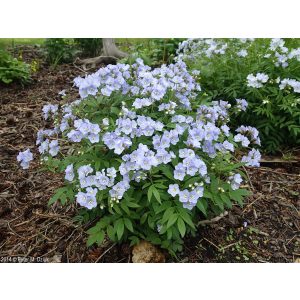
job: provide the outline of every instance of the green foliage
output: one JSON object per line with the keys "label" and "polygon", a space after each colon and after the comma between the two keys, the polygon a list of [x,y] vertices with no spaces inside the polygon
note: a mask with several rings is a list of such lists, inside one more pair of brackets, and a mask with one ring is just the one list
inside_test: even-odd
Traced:
{"label": "green foliage", "polygon": [[64,63],[68,63],[73,61],[75,57],[79,52],[79,51],[76,47],[74,42],[72,39],[54,38],[49,38],[51,39],[46,39],[44,45],[48,62],[55,67],[59,64]]}
{"label": "green foliage", "polygon": [[77,38],[73,39],[53,38],[50,39],[46,39],[44,45],[48,62],[52,65],[55,66],[62,63],[69,63],[73,61],[77,56],[90,57],[98,56],[102,48],[102,38]]}
{"label": "green foliage", "polygon": [[18,59],[11,56],[7,51],[0,49],[0,82],[7,84],[12,83],[10,82],[16,81],[22,83],[22,84],[28,82],[30,78],[30,66],[27,64]]}
{"label": "green foliage", "polygon": [[135,42],[131,47],[130,52],[131,56],[124,61],[131,63],[138,57],[142,58],[146,64],[154,66],[158,66],[162,64],[167,64],[172,63],[176,55],[176,51],[179,44],[183,39],[177,38],[157,38],[153,39],[147,39],[140,41]]}
{"label": "green foliage", "polygon": [[[234,103],[236,98],[243,98],[247,100],[250,105],[245,113],[231,119],[233,126],[244,124],[246,123],[255,127],[260,131],[260,135],[262,142],[262,146],[266,152],[275,152],[286,147],[299,145],[300,141],[300,94],[293,91],[290,86],[280,91],[278,79],[288,78],[300,81],[300,62],[296,58],[288,59],[288,67],[276,66],[277,59],[276,52],[270,50],[270,39],[257,39],[252,42],[243,43],[236,39],[214,39],[219,43],[223,44],[227,43],[227,47],[224,54],[213,54],[208,57],[202,49],[190,50],[188,54],[183,56],[185,61],[191,69],[197,69],[201,71],[199,79],[203,90],[207,95],[207,101],[225,99]],[[258,73],[264,73],[269,76],[269,80],[260,88],[247,87],[247,76],[251,73],[255,75]],[[300,39],[284,39],[288,52],[300,46]],[[240,57],[236,54],[242,49],[247,50],[248,54],[246,57]]]}
{"label": "green foliage", "polygon": [[76,45],[78,45],[78,46],[81,51],[83,56],[89,57],[93,57],[98,56],[102,48],[102,39],[100,38],[75,38],[74,40]]}

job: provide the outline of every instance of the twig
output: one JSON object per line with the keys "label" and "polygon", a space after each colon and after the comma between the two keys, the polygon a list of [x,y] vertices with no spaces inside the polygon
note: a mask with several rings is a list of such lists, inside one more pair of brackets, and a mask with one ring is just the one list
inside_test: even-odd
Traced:
{"label": "twig", "polygon": [[246,210],[247,212],[247,209],[251,206],[257,201],[263,197],[263,194],[262,194],[258,197],[244,208],[242,212],[243,214]]}
{"label": "twig", "polygon": [[69,219],[70,221],[70,217],[62,215],[56,214],[51,214],[53,215],[49,214],[49,215],[36,212],[34,212],[34,215],[47,218],[60,218],[58,219],[62,218]]}
{"label": "twig", "polygon": [[85,70],[79,67],[74,63],[73,62],[73,66],[77,69],[86,74],[89,73],[86,71],[90,71],[88,70],[92,69],[94,68],[90,68]]}
{"label": "twig", "polygon": [[220,251],[221,251],[221,248],[220,248],[212,242],[209,240],[205,238],[203,239],[205,240],[216,248]]}
{"label": "twig", "polygon": [[99,256],[95,262],[95,263],[99,262],[102,257],[113,248],[116,244],[115,242],[114,244],[111,244],[113,245],[106,250]]}
{"label": "twig", "polygon": [[236,242],[235,242],[223,247],[221,247],[221,250],[224,250],[233,246],[239,243],[239,241],[238,241]]}
{"label": "twig", "polygon": [[298,236],[296,235],[292,237],[286,244],[287,245],[296,237]]}
{"label": "twig", "polygon": [[270,263],[267,261],[259,259],[258,261],[264,263]]}

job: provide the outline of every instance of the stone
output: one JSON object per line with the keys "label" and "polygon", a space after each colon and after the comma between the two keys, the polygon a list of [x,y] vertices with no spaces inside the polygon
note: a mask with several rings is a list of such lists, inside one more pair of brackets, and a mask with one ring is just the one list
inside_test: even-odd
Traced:
{"label": "stone", "polygon": [[165,257],[164,255],[157,247],[146,241],[141,241],[141,242],[133,247],[132,254],[133,254],[132,258],[132,262],[135,263],[164,263],[165,261]]}

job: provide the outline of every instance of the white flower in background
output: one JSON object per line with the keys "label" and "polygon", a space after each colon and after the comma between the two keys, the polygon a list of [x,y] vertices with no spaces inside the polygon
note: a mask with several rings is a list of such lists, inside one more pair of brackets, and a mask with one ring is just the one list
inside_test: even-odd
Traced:
{"label": "white flower in background", "polygon": [[249,74],[247,77],[247,81],[248,81],[247,85],[248,87],[259,88],[263,87],[263,83],[266,83],[268,81],[269,77],[269,76],[263,73],[258,73],[254,76],[253,74]]}
{"label": "white flower in background", "polygon": [[248,54],[247,50],[243,49],[241,50],[236,54],[240,57],[246,57]]}
{"label": "white flower in background", "polygon": [[270,49],[273,51],[274,51],[278,48],[282,48],[283,47],[285,43],[283,39],[279,38],[273,38],[271,41],[270,45]]}
{"label": "white flower in background", "polygon": [[280,90],[281,90],[285,89],[287,86],[292,87],[295,93],[300,93],[300,82],[294,79],[291,79],[287,78],[282,80],[281,81],[279,86]]}

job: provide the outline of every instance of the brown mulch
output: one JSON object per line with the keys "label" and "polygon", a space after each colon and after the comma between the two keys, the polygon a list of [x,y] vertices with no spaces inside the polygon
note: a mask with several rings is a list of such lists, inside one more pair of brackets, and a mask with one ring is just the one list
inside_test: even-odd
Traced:
{"label": "brown mulch", "polygon": [[[42,172],[36,159],[28,170],[21,170],[16,160],[17,153],[28,148],[37,156],[35,144],[37,130],[45,126],[41,116],[41,107],[47,103],[59,103],[63,100],[57,93],[65,88],[69,96],[75,98],[78,92],[72,87],[74,76],[83,75],[74,65],[62,65],[53,70],[43,62],[43,56],[38,49],[24,47],[22,53],[24,60],[30,62],[34,60],[39,61],[40,68],[33,76],[33,81],[28,85],[23,87],[17,84],[9,86],[0,85],[0,169],[0,262],[10,262],[14,259],[30,258],[34,261],[65,262],[131,262],[131,251],[127,244],[117,245],[106,243],[101,247],[86,248],[86,225],[78,225],[73,219],[76,215],[76,206],[60,207],[56,205],[48,208],[47,203],[50,197],[63,182],[61,176]],[[186,239],[184,250],[177,258],[167,257],[168,262],[294,262],[300,255],[300,225],[299,221],[300,199],[300,156],[295,156],[293,162],[265,163],[261,168],[248,170],[250,178],[249,186],[253,186],[253,194],[247,199],[243,209],[235,205],[227,216],[216,223],[200,227],[196,236]]]}
{"label": "brown mulch", "polygon": [[188,240],[186,246],[184,254],[180,259],[189,262],[294,262],[300,255],[300,224],[299,220],[300,198],[300,167],[288,168],[288,163],[286,168],[274,168],[263,167],[249,171],[250,179],[254,189],[243,207],[234,206],[229,215],[218,222],[209,226],[199,229],[199,234],[196,238]]}

